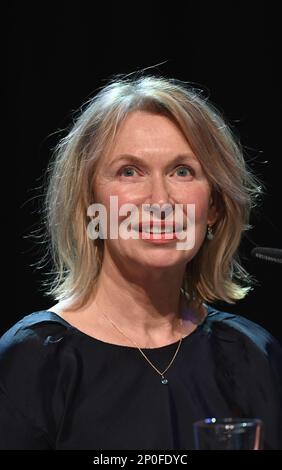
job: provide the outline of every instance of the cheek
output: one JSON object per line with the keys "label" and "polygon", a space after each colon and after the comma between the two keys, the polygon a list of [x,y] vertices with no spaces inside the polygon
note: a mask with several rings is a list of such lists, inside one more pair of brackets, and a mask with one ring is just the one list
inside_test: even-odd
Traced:
{"label": "cheek", "polygon": [[199,186],[190,191],[186,193],[183,199],[183,204],[195,204],[195,217],[197,222],[203,221],[207,219],[208,215],[210,196],[210,191],[208,186],[201,187]]}
{"label": "cheek", "polygon": [[111,211],[115,210],[115,212],[119,210],[120,206],[127,202],[126,198],[125,196],[121,194],[113,188],[106,185],[101,186],[100,184],[96,189],[95,194],[95,203],[98,203],[102,205],[106,208],[107,214],[109,216],[111,212]]}
{"label": "cheek", "polygon": [[195,212],[195,217],[197,222],[201,222],[205,223],[208,217],[208,201],[198,201],[197,203],[196,201]]}
{"label": "cheek", "polygon": [[[111,191],[106,190],[103,187],[103,191],[96,192],[96,200],[98,203],[103,205],[106,210],[105,213],[106,218],[105,222],[105,226],[108,234],[112,233],[116,234],[119,229],[120,224],[126,219],[129,221],[130,219],[135,222],[139,222],[138,216],[130,207],[126,209],[125,205],[134,203],[127,195],[122,192],[113,191],[111,187]],[[117,240],[113,239],[113,243],[117,243]]]}
{"label": "cheek", "polygon": [[117,201],[118,207],[122,206],[123,204],[130,203],[135,203],[136,199],[136,195],[132,188],[128,187],[121,187],[120,185],[111,184],[98,187],[96,191],[96,202],[98,202],[105,205],[107,208],[110,207],[110,198],[115,197]]}

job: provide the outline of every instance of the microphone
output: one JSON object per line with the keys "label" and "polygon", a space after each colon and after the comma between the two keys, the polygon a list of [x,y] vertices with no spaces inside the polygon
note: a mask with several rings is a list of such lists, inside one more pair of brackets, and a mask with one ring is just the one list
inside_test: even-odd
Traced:
{"label": "microphone", "polygon": [[282,264],[282,249],[266,247],[256,247],[252,249],[251,254],[254,258],[261,259],[267,261],[278,263]]}

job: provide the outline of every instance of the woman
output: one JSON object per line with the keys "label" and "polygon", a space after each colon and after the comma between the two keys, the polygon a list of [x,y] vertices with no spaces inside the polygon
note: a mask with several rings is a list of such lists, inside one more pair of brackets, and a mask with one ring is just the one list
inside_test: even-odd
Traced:
{"label": "woman", "polygon": [[244,297],[249,290],[247,274],[239,264],[236,254],[243,230],[247,229],[249,212],[259,188],[246,167],[240,147],[220,115],[199,93],[178,81],[149,76],[134,78],[119,78],[103,88],[79,116],[72,129],[59,145],[52,168],[47,196],[47,219],[55,265],[55,276],[50,292],[58,302],[48,310],[31,313],[14,326],[1,338],[1,447],[7,449],[193,449],[193,422],[206,417],[245,417],[262,419],[265,427],[265,448],[279,448],[281,444],[281,361],[281,350],[276,340],[260,327],[244,318],[215,310],[210,304],[219,299],[230,303]]}

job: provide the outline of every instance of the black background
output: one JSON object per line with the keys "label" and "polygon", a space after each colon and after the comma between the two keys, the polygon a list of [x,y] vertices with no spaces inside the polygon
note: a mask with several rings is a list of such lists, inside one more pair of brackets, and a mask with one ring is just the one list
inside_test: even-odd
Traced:
{"label": "black background", "polygon": [[220,308],[243,315],[262,325],[282,341],[280,295],[282,266],[250,259],[250,251],[255,245],[281,247],[282,228],[280,203],[281,177],[281,86],[277,76],[281,53],[279,46],[280,36],[277,13],[270,2],[245,2],[241,1],[217,2],[156,2],[142,2],[120,3],[76,2],[43,3],[11,2],[6,20],[8,31],[6,38],[9,61],[7,95],[9,100],[10,130],[7,141],[9,150],[4,159],[3,185],[7,185],[3,207],[8,209],[8,217],[2,230],[8,239],[2,250],[2,274],[6,281],[3,285],[1,328],[2,332],[23,316],[36,310],[50,307],[54,302],[44,296],[40,288],[41,275],[33,265],[39,257],[39,247],[27,235],[38,226],[40,215],[40,185],[53,148],[72,121],[72,115],[112,74],[125,73],[162,63],[150,71],[196,83],[208,92],[211,100],[224,114],[240,137],[253,170],[264,181],[265,193],[262,206],[252,217],[253,228],[244,239],[241,249],[244,266],[257,278],[258,284],[249,296],[235,305],[217,304]]}

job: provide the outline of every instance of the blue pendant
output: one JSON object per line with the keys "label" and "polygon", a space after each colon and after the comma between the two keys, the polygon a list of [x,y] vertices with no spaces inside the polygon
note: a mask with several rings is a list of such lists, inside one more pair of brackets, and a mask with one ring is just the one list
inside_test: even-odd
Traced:
{"label": "blue pendant", "polygon": [[161,381],[162,384],[167,384],[168,382],[168,380],[167,379],[163,377]]}

